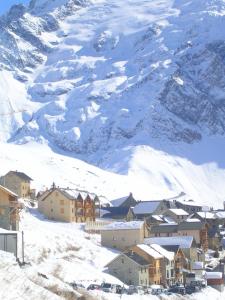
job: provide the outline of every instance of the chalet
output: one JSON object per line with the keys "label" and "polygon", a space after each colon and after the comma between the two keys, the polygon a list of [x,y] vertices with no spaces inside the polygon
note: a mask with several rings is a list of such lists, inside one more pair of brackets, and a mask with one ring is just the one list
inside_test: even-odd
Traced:
{"label": "chalet", "polygon": [[162,277],[161,284],[165,286],[170,286],[176,282],[175,273],[175,254],[173,251],[169,251],[162,247],[156,244],[152,244],[148,246],[150,247],[156,251],[161,255],[163,256],[163,259],[161,263],[162,275]]}
{"label": "chalet", "polygon": [[43,193],[38,199],[38,208],[40,212],[50,219],[58,221],[71,222],[78,222],[95,221],[95,200],[97,196],[87,193],[69,189],[65,189],[57,187],[53,185],[51,189]]}
{"label": "chalet", "polygon": [[169,216],[174,222],[178,223],[182,222],[188,218],[189,214],[184,210],[180,208],[176,208],[174,209],[170,209],[165,212],[164,216]]}
{"label": "chalet", "polygon": [[19,230],[19,211],[22,207],[18,201],[18,197],[15,193],[4,187],[0,185],[0,227],[9,230]]}
{"label": "chalet", "polygon": [[108,273],[116,277],[120,280],[126,284],[130,285],[149,286],[149,272],[150,262],[140,255],[135,252],[130,250],[130,251],[125,252],[117,256],[110,262],[105,266],[108,270]]}
{"label": "chalet", "polygon": [[171,237],[161,237],[149,238],[145,238],[144,243],[149,245],[153,244],[157,244],[163,247],[166,246],[173,246],[171,245],[179,246],[187,259],[188,259],[189,263],[187,264],[187,268],[191,269],[191,266],[194,261],[198,261],[199,259],[196,242],[195,241],[193,237],[194,236],[173,236]]}
{"label": "chalet", "polygon": [[143,244],[139,244],[137,245],[132,247],[131,250],[141,256],[145,259],[150,263],[149,266],[148,270],[149,278],[149,283],[152,284],[162,284],[162,275],[163,255],[162,255],[157,251],[153,248],[147,245]]}
{"label": "chalet", "polygon": [[19,198],[30,198],[33,192],[30,187],[31,182],[32,180],[29,176],[22,172],[14,171],[9,171],[8,173],[0,178],[0,184],[12,191],[13,193],[17,194]]}
{"label": "chalet", "polygon": [[143,243],[146,233],[145,222],[143,221],[132,221],[128,222],[114,222],[110,224],[105,226],[101,231],[101,245],[105,247],[113,248],[124,251],[132,246]]}
{"label": "chalet", "polygon": [[126,207],[128,208],[133,207],[139,202],[134,198],[132,193],[130,193],[129,196],[126,196],[121,198],[115,199],[111,201],[111,205],[115,207]]}
{"label": "chalet", "polygon": [[175,282],[177,282],[181,283],[184,281],[183,272],[185,266],[186,268],[187,263],[185,255],[179,245],[164,245],[161,247],[168,251],[174,253],[174,262],[175,278]]}
{"label": "chalet", "polygon": [[139,219],[143,220],[152,215],[160,215],[164,213],[164,212],[168,210],[168,204],[166,201],[162,200],[159,200],[155,201],[144,201],[140,202],[133,208],[133,212],[136,219]]}

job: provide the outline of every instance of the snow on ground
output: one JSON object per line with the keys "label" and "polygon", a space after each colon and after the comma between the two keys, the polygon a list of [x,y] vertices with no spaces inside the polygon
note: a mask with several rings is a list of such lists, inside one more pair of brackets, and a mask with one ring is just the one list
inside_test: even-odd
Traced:
{"label": "snow on ground", "polygon": [[[145,300],[150,299],[155,300],[159,299],[158,297],[151,295],[124,295],[108,294],[98,291],[94,291],[87,294],[86,290],[82,288],[75,291],[67,284],[72,282],[81,283],[86,287],[91,283],[101,283],[104,281],[114,283],[123,284],[117,279],[104,272],[104,266],[117,255],[117,252],[100,246],[100,236],[96,234],[91,235],[83,231],[83,224],[78,224],[64,223],[47,220],[35,209],[26,204],[26,208],[21,214],[21,230],[24,230],[25,244],[25,260],[27,264],[23,269],[17,265],[13,256],[4,252],[0,252],[0,298],[6,300],[28,300],[48,299],[52,300],[63,299],[76,299],[83,293],[88,299],[107,300],[115,299],[134,300]],[[209,287],[200,293],[189,296],[172,295],[170,296],[160,296],[161,299],[169,299],[174,300],[187,299],[191,300],[212,299],[217,300],[225,298],[225,293],[220,293]]]}

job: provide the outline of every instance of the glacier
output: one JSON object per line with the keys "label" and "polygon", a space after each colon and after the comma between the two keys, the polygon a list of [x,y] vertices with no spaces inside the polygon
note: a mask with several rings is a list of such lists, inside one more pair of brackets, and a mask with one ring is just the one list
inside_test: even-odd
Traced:
{"label": "glacier", "polygon": [[[9,12],[0,18],[0,121],[2,150],[6,142],[12,144],[10,149],[16,149],[13,144],[21,145],[23,151],[29,151],[29,144],[47,145],[56,153],[85,161],[100,168],[100,173],[104,174],[105,170],[127,177],[125,187],[114,181],[117,192],[111,193],[109,197],[134,191],[138,198],[143,197],[150,199],[161,198],[185,192],[198,201],[221,206],[224,199],[225,185],[224,133],[225,129],[225,66],[224,62],[225,34],[222,29],[225,22],[225,0],[200,0],[196,1],[172,0],[129,0],[125,1],[119,0],[32,0],[27,8],[22,5],[13,6]],[[36,179],[38,175],[34,169],[30,169]],[[25,156],[21,155],[18,159],[23,160]],[[12,161],[13,166],[18,163]]]}

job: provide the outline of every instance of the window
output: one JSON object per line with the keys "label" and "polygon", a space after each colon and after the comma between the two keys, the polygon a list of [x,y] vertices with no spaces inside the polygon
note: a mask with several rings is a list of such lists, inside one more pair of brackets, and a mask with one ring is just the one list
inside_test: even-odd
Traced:
{"label": "window", "polygon": [[113,241],[117,240],[116,239],[114,235],[113,237]]}
{"label": "window", "polygon": [[125,239],[126,238],[122,237],[122,241],[125,241]]}
{"label": "window", "polygon": [[72,207],[72,212],[73,214],[74,210]]}
{"label": "window", "polygon": [[124,259],[122,257],[121,261],[122,265],[124,263]]}
{"label": "window", "polygon": [[51,209],[51,212],[53,212],[53,209]]}
{"label": "window", "polygon": [[141,285],[143,284],[143,280],[140,281]]}
{"label": "window", "polygon": [[64,205],[64,200],[60,200],[60,205]]}
{"label": "window", "polygon": [[129,273],[132,273],[132,271],[130,267],[129,269]]}
{"label": "window", "polygon": [[60,213],[64,214],[64,208],[61,208],[60,211]]}

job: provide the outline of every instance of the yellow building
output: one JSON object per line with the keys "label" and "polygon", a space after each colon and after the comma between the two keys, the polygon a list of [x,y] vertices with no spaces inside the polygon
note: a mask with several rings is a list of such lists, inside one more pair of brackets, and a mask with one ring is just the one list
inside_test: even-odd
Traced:
{"label": "yellow building", "polygon": [[32,180],[29,176],[22,172],[14,171],[9,171],[7,174],[2,177],[1,178],[1,185],[9,189],[13,192],[18,195],[19,198],[30,198],[31,194],[31,191],[30,184]]}
{"label": "yellow building", "polygon": [[9,230],[19,230],[19,210],[22,206],[19,204],[17,195],[8,189],[0,185],[0,227]]}
{"label": "yellow building", "polygon": [[97,197],[92,195],[88,193],[79,192],[74,190],[68,189],[56,188],[54,185],[51,189],[43,193],[38,199],[38,208],[40,212],[44,214],[47,218],[58,221],[71,222],[78,222],[95,221],[95,201]]}

